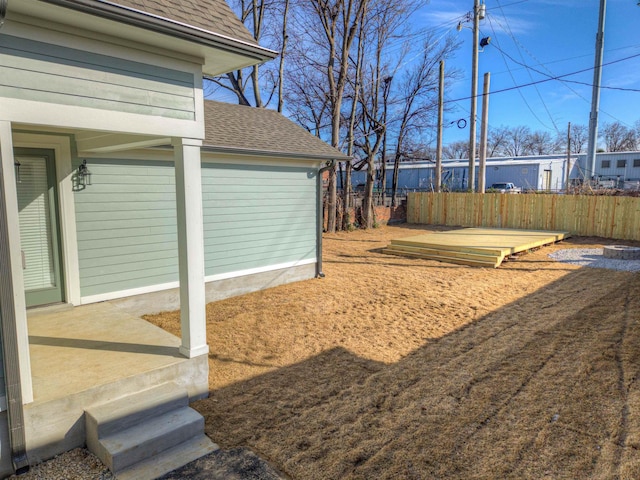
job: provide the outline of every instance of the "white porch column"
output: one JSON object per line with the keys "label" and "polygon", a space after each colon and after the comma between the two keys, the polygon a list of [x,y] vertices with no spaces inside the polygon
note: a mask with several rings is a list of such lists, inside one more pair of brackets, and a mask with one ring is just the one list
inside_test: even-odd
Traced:
{"label": "white porch column", "polygon": [[206,309],[204,275],[203,205],[202,198],[200,140],[182,138],[173,140],[175,165],[179,266],[182,344],[179,351],[186,357],[190,358],[209,353],[206,337]]}
{"label": "white porch column", "polygon": [[33,398],[26,309],[21,251],[21,245],[15,172],[11,123],[7,121],[0,121],[0,153],[2,164],[4,184],[0,186],[5,193],[6,206],[5,210],[8,226],[9,247],[12,275],[14,307],[18,348],[18,358],[20,366],[21,386],[24,403],[31,403]]}

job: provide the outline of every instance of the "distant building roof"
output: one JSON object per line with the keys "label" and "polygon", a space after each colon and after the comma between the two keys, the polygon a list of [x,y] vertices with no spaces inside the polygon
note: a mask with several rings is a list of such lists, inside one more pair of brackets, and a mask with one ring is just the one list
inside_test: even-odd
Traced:
{"label": "distant building roof", "polygon": [[264,109],[211,101],[205,101],[205,114],[206,136],[203,148],[211,150],[228,150],[240,153],[256,153],[308,158],[346,160],[350,158],[274,110]]}
{"label": "distant building roof", "polygon": [[[111,2],[126,7],[205,30],[256,45],[257,42],[227,4],[225,0],[111,0]],[[100,0],[93,0],[97,3],[105,3]]]}

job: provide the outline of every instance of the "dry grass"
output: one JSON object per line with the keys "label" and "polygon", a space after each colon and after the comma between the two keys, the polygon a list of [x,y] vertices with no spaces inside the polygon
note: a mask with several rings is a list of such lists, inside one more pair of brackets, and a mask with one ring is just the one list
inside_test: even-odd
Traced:
{"label": "dry grass", "polygon": [[[324,279],[296,283],[207,305],[211,396],[194,406],[205,415],[207,432],[220,446],[249,446],[294,479],[561,478],[640,479],[640,391],[637,378],[640,368],[640,274],[574,267],[548,260],[547,254],[555,249],[598,245],[596,239],[575,239],[528,254],[497,269],[474,268],[384,255],[376,251],[392,239],[417,233],[410,227],[391,227],[325,236]],[[152,321],[177,334],[179,326],[175,312],[153,316]]]}

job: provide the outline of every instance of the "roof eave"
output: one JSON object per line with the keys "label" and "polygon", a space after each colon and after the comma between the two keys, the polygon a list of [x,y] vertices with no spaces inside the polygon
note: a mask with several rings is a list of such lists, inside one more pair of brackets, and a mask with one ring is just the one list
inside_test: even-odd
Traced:
{"label": "roof eave", "polygon": [[256,149],[233,147],[223,147],[207,145],[203,145],[201,148],[202,151],[214,153],[223,153],[240,155],[263,156],[294,159],[325,160],[350,161],[351,157],[338,153],[334,155],[326,154],[287,152],[272,151],[260,149]]}
{"label": "roof eave", "polygon": [[145,12],[129,8],[118,4],[101,1],[97,3],[92,0],[40,0],[48,3],[94,15],[111,20],[200,44],[251,57],[262,62],[275,58],[280,53],[263,47],[175,21]]}

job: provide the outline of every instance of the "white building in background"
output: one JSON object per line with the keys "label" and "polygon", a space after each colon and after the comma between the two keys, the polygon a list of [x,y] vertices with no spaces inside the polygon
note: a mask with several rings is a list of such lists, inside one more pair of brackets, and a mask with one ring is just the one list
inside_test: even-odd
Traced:
{"label": "white building in background", "polygon": [[[597,153],[596,170],[593,175],[585,169],[586,154],[572,154],[567,166],[567,154],[535,156],[507,157],[496,157],[487,159],[486,176],[486,185],[489,189],[493,183],[512,182],[525,191],[559,191],[565,189],[567,180],[573,184],[592,179],[600,186],[610,188],[623,188],[640,189],[640,152]],[[399,168],[398,183],[398,191],[429,190],[435,189],[435,161],[417,161],[415,162],[402,162]],[[468,164],[467,160],[444,160],[442,166],[442,186],[451,191],[468,190]],[[366,182],[366,168],[358,172],[353,172],[352,181],[354,188]],[[386,185],[389,190],[392,186],[393,172],[393,164],[387,164]],[[478,176],[479,167],[476,167],[476,183]],[[376,186],[380,186],[380,177]]]}

